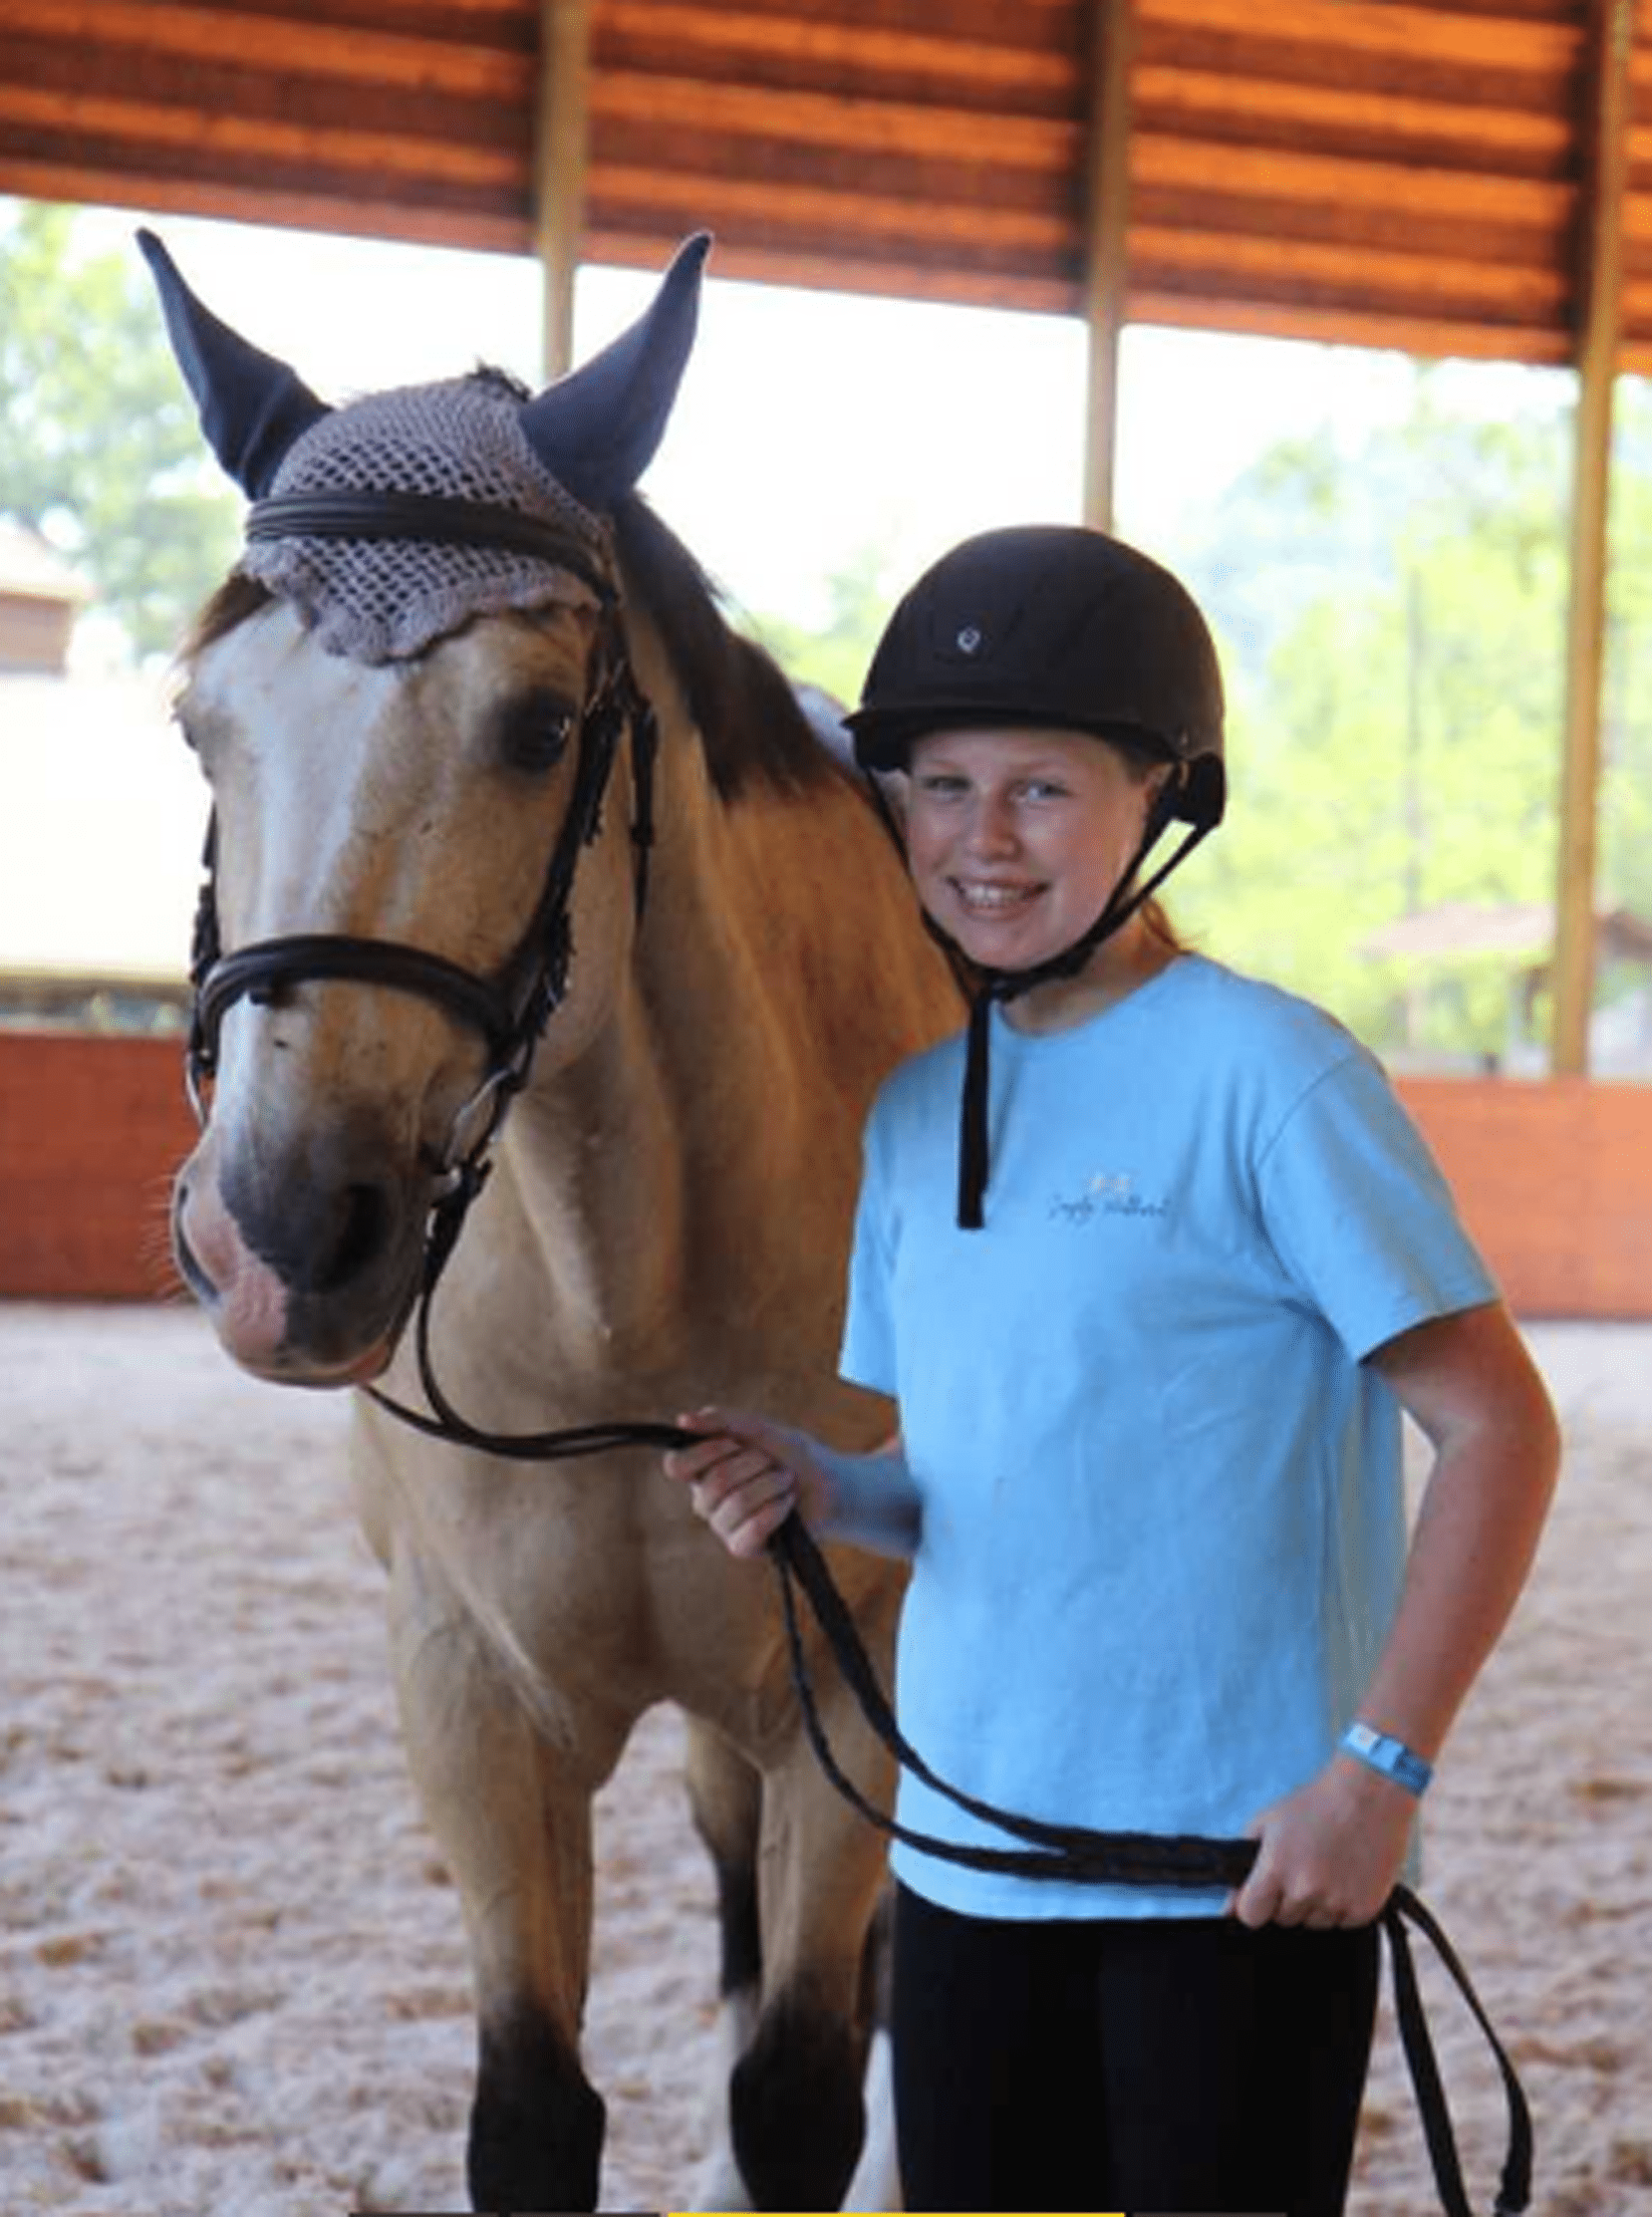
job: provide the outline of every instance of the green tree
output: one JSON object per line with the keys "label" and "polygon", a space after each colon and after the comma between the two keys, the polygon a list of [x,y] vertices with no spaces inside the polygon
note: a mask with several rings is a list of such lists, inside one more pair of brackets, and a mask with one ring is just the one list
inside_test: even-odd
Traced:
{"label": "green tree", "polygon": [[1497,1050],[1507,1037],[1509,970],[1496,962],[1458,965],[1420,993],[1416,976],[1370,959],[1364,946],[1379,925],[1441,905],[1544,902],[1552,897],[1563,648],[1567,445],[1562,416],[1542,406],[1516,417],[1467,421],[1440,409],[1425,373],[1408,422],[1372,433],[1353,454],[1337,453],[1329,432],[1276,447],[1235,484],[1189,567],[1224,635],[1236,680],[1233,724],[1234,819],[1176,893],[1176,912],[1215,952],[1326,1002],[1373,1043],[1470,1054]]}
{"label": "green tree", "polygon": [[41,531],[87,575],[138,658],[172,649],[192,612],[228,567],[236,547],[238,504],[205,456],[195,414],[172,360],[151,288],[135,255],[79,253],[74,209],[41,203],[0,203],[0,512]]}
{"label": "green tree", "polygon": [[1620,380],[1611,509],[1611,565],[1602,710],[1602,774],[1599,827],[1600,899],[1604,907],[1624,906],[1652,918],[1652,718],[1647,711],[1652,695],[1652,384],[1645,380]]}
{"label": "green tree", "polygon": [[890,579],[890,552],[878,542],[867,542],[849,555],[826,579],[826,609],[823,622],[812,626],[780,613],[753,612],[747,627],[795,682],[813,684],[847,704],[858,700],[870,659],[898,592]]}

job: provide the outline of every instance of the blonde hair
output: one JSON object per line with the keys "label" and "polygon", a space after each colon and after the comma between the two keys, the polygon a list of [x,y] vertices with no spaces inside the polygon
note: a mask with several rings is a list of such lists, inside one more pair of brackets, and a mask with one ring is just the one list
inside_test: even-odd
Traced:
{"label": "blonde hair", "polygon": [[1150,897],[1137,912],[1149,935],[1172,954],[1185,954],[1191,951],[1168,914],[1157,898]]}
{"label": "blonde hair", "polygon": [[[1138,743],[1123,733],[1108,732],[1095,734],[1118,754],[1137,783],[1145,783],[1156,770],[1174,767],[1174,757],[1150,745]],[[1136,912],[1150,936],[1172,954],[1184,954],[1190,951],[1159,899],[1151,896]]]}

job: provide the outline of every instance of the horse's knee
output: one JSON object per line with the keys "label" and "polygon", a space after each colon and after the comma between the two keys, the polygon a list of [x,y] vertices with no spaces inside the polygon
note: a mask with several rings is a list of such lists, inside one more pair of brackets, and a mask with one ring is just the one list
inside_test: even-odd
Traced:
{"label": "horse's knee", "polygon": [[806,2000],[782,1995],[764,2011],[755,2037],[734,2071],[729,2091],[734,2152],[755,2208],[765,2211],[836,2209],[854,2174],[865,2126],[862,2079],[867,2045],[852,2024]]}
{"label": "horse's knee", "polygon": [[605,2103],[583,2075],[577,2056],[548,2017],[533,2008],[522,2008],[480,2031],[478,2072],[468,2147],[467,2181],[472,2207],[478,2210],[594,2211],[598,2205],[601,2155],[606,2121]]}

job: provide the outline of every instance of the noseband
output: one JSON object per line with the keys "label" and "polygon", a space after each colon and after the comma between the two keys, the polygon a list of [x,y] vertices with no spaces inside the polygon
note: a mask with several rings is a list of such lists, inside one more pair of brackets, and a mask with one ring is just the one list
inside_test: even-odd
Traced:
{"label": "noseband", "polygon": [[441,1166],[445,1182],[435,1206],[459,1220],[484,1181],[487,1155],[509,1100],[525,1084],[538,1039],[566,991],[572,949],[571,904],[578,857],[600,830],[602,808],[623,734],[631,731],[636,908],[644,910],[653,833],[652,776],[658,741],[658,721],[630,667],[614,573],[586,541],[537,517],[486,503],[376,491],[294,495],[261,500],[248,511],[247,537],[317,536],[401,538],[532,553],[574,574],[596,594],[600,605],[593,683],[580,720],[574,788],[535,909],[513,954],[492,977],[475,974],[443,957],[404,943],[340,934],[299,934],[272,938],[224,953],[220,945],[215,878],[216,822],[209,824],[189,970],[194,997],[185,1082],[198,1121],[205,1127],[207,1089],[216,1072],[222,1021],[237,1000],[278,1007],[302,984],[346,979],[423,997],[483,1037],[488,1054],[484,1076],[454,1123]]}

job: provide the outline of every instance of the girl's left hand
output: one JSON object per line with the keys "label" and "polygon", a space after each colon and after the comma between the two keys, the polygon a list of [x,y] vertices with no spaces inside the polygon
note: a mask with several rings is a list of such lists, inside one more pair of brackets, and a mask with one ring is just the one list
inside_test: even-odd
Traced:
{"label": "girl's left hand", "polygon": [[1338,1754],[1313,1780],[1261,1812],[1246,1829],[1260,1843],[1257,1858],[1246,1880],[1230,1899],[1230,1913],[1254,1928],[1268,1923],[1323,1929],[1366,1925],[1380,1913],[1401,1871],[1418,1802],[1404,1789],[1354,1759]]}

